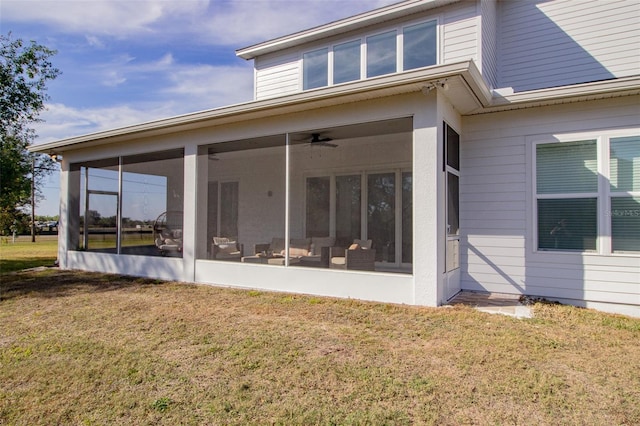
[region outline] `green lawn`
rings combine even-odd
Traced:
[[[53,266],[57,258],[57,236],[36,236],[36,243],[31,243],[31,236],[19,236],[14,244],[11,237],[0,239],[0,273],[4,273],[42,266]]]
[[[640,425],[640,320],[559,305],[535,305],[533,320],[480,313],[470,308],[422,308],[255,291],[245,291],[52,269],[1,276],[0,302],[0,425],[96,424],[221,425],[270,424],[328,425],[333,424],[439,424]]]

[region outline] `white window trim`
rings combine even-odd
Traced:
[[[367,77],[367,38],[393,31],[396,31],[396,68],[395,72],[383,75],[395,74],[405,72],[404,67],[404,32],[405,28],[423,23],[435,21],[436,25],[435,33],[436,39],[436,62],[434,66],[443,64],[442,53],[443,49],[441,45],[443,38],[442,19],[441,15],[426,18],[421,18],[401,23],[403,24],[366,33],[361,36],[338,41],[330,44],[317,45],[312,48],[302,51],[299,58],[299,91],[306,91],[315,90],[336,85],[346,84],[371,78],[376,78],[381,76]],[[335,84],[333,80],[334,50],[335,46],[358,40],[360,41],[360,79],[348,82]],[[312,89],[304,89],[304,55],[322,49],[328,49],[328,54],[327,85]]]
[[[640,192],[633,192],[627,191],[613,192],[610,188],[610,140],[614,138],[638,136],[640,132],[640,128],[624,128],[626,129],[606,130],[576,133],[555,134],[530,136],[526,138],[526,142],[530,147],[530,157],[528,173],[530,177],[530,194],[529,211],[532,218],[529,236],[533,244],[532,249],[534,253],[561,255],[633,257],[640,257],[640,252],[612,252],[611,201],[611,197],[640,197]],[[536,153],[538,144],[566,143],[586,140],[595,140],[597,145],[597,158],[598,188],[597,192],[583,193],[549,194],[537,194],[537,157]],[[597,226],[596,251],[546,250],[539,250],[538,245],[538,224],[537,199],[566,199],[569,198],[597,198]]]

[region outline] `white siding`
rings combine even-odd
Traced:
[[[289,53],[257,58],[255,60],[256,96],[256,100],[286,95],[299,91],[301,86],[299,82],[300,76],[300,55],[296,52],[292,53]]]
[[[497,87],[497,0],[480,0],[481,14],[481,50],[479,63],[481,72],[491,88]]]
[[[629,127],[640,127],[640,98],[636,96],[602,101],[570,104],[551,107],[464,117],[461,153],[461,239],[462,289],[532,295],[556,299],[564,299],[579,303],[615,303],[633,305],[640,310],[640,256],[600,255],[595,254],[534,252],[533,199],[525,194],[531,193],[531,158],[532,152],[530,136],[607,130]]]
[[[479,63],[479,50],[480,22],[475,1],[465,1],[425,15],[412,15],[403,20],[398,20],[381,25],[369,27],[362,31],[348,33],[341,36],[327,39],[326,43],[317,42],[255,58],[256,79],[256,99],[262,99],[295,93],[301,90],[301,57],[304,52],[322,47],[329,47],[333,45],[359,38],[363,39],[367,36],[390,29],[398,29],[407,24],[411,24],[422,20],[439,19],[441,40],[440,55],[441,63],[451,63],[472,59]]]
[[[477,13],[476,2],[468,1],[459,3],[455,8],[450,8],[443,12],[442,23],[442,57],[443,63],[452,63],[472,59],[478,62],[478,52],[479,20]]]
[[[550,1],[512,1],[500,3],[499,47],[499,87],[513,87],[515,92],[640,74],[640,3],[636,0],[585,0],[581,1],[567,0]]]

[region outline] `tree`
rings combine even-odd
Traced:
[[[26,45],[21,39],[13,40],[10,33],[6,36],[0,34],[0,182],[2,189],[0,196],[0,234],[7,234],[11,225],[20,212],[20,208],[30,206],[33,214],[35,201],[43,178],[55,168],[50,159],[46,156],[29,153],[26,148],[34,140],[35,132],[30,126],[39,120],[38,115],[45,107],[47,82],[56,78],[61,73],[48,59],[57,53],[33,41]]]

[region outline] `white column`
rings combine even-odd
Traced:
[[[197,192],[196,193],[197,183],[197,146],[188,144],[185,148],[184,161],[184,203],[183,226],[183,279],[190,282],[195,281],[196,239],[198,238],[196,224]]]
[[[414,200],[414,249],[413,253],[414,283],[414,303],[418,305],[438,306],[442,300],[444,265],[444,191],[442,165],[441,122],[439,124],[436,97],[437,92],[433,91],[424,96],[424,101],[414,116],[413,166],[414,174],[413,196]]]
[[[60,268],[63,269],[67,268],[67,252],[71,238],[70,232],[76,233],[73,243],[77,246],[79,235],[79,222],[76,216],[70,215],[70,208],[74,208],[79,212],[80,181],[79,172],[74,174],[70,173],[70,165],[67,159],[63,157],[60,174],[60,199],[58,231],[58,259]]]

